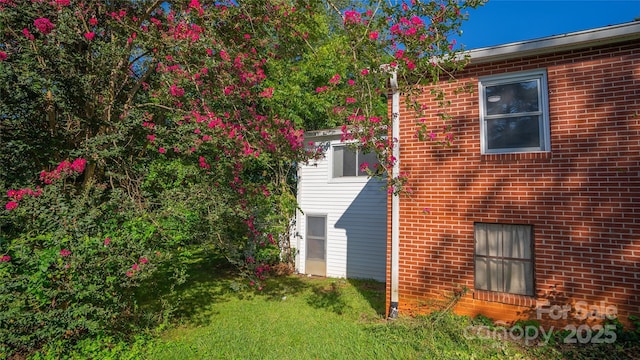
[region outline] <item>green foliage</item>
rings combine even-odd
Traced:
[[[625,342],[638,343],[640,342],[640,317],[633,315],[629,315],[628,320],[631,325],[631,328],[625,328],[624,324],[617,317],[613,319],[607,319],[604,324],[615,325],[615,331],[617,340]]]
[[[5,224],[0,241],[0,253],[10,259],[0,263],[0,278],[4,279],[0,292],[0,346],[8,354],[26,354],[46,344],[67,343],[101,334],[125,339],[144,323],[136,302],[135,288],[148,282],[158,267],[172,266],[172,256],[166,253],[156,226],[147,218],[130,216],[134,208],[119,191],[108,193],[102,186],[77,187],[70,177],[44,187],[40,196],[26,196],[21,199],[18,207],[2,217]]]
[[[393,141],[375,142],[386,129],[386,90],[389,73],[380,70],[380,64],[397,63],[399,75],[413,85],[434,82],[445,69],[460,68],[447,37],[461,24],[460,10],[479,3],[448,0],[403,6],[398,2],[367,3],[275,0],[222,1],[213,5],[198,1],[87,1],[83,2],[10,0],[2,2],[0,16],[0,142],[4,146],[1,154],[0,273],[6,281],[0,291],[0,347],[5,355],[22,356],[46,345],[54,352],[92,337],[116,343],[139,328],[166,324],[175,307],[169,300],[188,273],[182,265],[192,257],[191,246],[215,247],[260,290],[273,266],[281,260],[292,264],[296,251],[289,245],[291,221],[297,205],[295,195],[296,165],[312,156],[303,143],[303,130],[343,125],[353,131],[345,140],[356,140],[386,156]],[[139,305],[138,297],[159,296],[160,306]],[[82,172],[62,161],[82,157]],[[42,171],[43,188],[34,187],[34,178]],[[442,58],[443,64],[431,64],[433,56]],[[88,356],[103,357],[86,348]],[[27,191],[16,196],[14,188]]]

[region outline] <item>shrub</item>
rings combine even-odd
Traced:
[[[9,203],[17,203],[2,210],[0,241],[0,278],[4,279],[0,291],[0,350],[6,355],[30,353],[47,343],[70,342],[99,334],[127,336],[142,317],[136,304],[136,288],[149,279],[158,268],[170,263],[172,257],[164,252],[156,226],[148,217],[140,214],[120,191],[106,191],[106,186],[91,184],[81,186],[73,180],[82,172],[80,168],[73,169],[64,167],[56,174],[46,173],[41,176],[46,185],[36,190],[8,190]]]

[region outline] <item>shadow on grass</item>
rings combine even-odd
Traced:
[[[374,280],[348,279],[348,281],[367,301],[371,307],[379,316],[384,317],[386,316],[385,305],[386,307],[386,283]]]
[[[349,310],[351,300],[345,296],[344,290],[345,286],[353,286],[378,314],[383,314],[385,305],[384,284],[373,280],[366,280],[311,278],[297,275],[275,276],[268,279],[263,289],[259,290],[251,286],[239,276],[236,268],[214,250],[203,250],[197,252],[182,265],[186,281],[180,285],[174,286],[176,276],[175,267],[161,269],[142,287],[138,295],[138,301],[140,308],[147,318],[149,324],[158,324],[169,321],[184,322],[199,326],[209,325],[212,320],[212,315],[216,314],[216,305],[234,299],[250,299],[256,297],[262,297],[270,301],[279,301],[288,296],[304,295],[309,306],[318,309],[324,309],[340,315]]]
[[[307,302],[311,307],[318,309],[324,309],[335,313],[341,315],[350,307],[344,300],[342,289],[344,280],[337,280],[325,285],[316,285],[312,287],[311,295],[308,297]]]
[[[280,276],[276,276],[269,279],[264,289],[259,292],[254,292],[255,295],[261,295],[272,301],[282,301],[283,298],[287,296],[300,294],[310,288],[312,285],[305,281],[298,276],[292,275],[284,275]]]
[[[165,322],[169,319],[174,320],[184,320],[197,325],[203,325],[208,324],[212,314],[214,313],[213,306],[217,303],[228,301],[233,292],[232,285],[236,280],[235,268],[223,257],[212,251],[201,251],[188,260],[184,261],[182,268],[173,266],[161,269],[141,287],[138,297],[139,307],[156,323]],[[186,277],[186,282],[174,286],[177,277]]]

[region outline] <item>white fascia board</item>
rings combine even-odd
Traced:
[[[559,35],[536,39],[471,50],[466,52],[466,55],[470,56],[471,64],[480,64],[484,63],[545,54],[556,52],[588,47],[598,45],[622,42],[636,39],[640,39],[640,21],[632,22]]]
[[[333,128],[331,129],[324,129],[320,130],[306,131],[304,134],[305,141],[325,141],[329,140],[340,139],[342,135],[342,128]]]

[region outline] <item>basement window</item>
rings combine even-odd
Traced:
[[[550,151],[547,78],[545,69],[527,72],[480,78],[479,85],[481,128],[481,146],[483,154],[498,153],[512,153]]]
[[[474,227],[475,235],[475,289],[531,296],[534,294],[533,251],[532,226],[527,225],[476,223]]]

